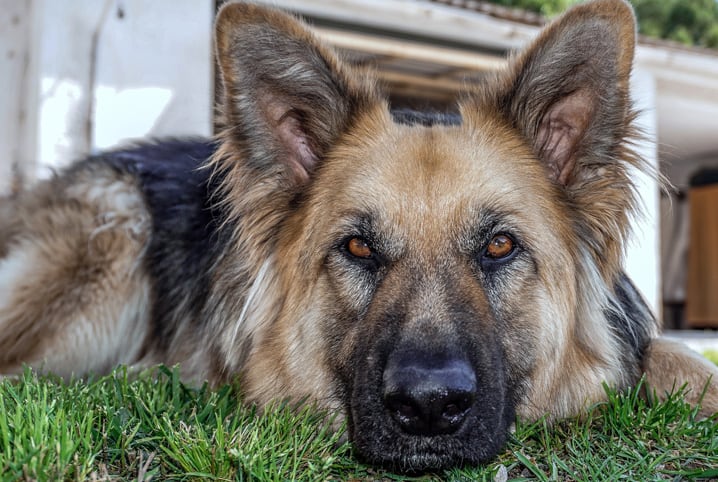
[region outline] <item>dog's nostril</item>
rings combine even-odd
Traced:
[[[420,415],[419,411],[411,404],[412,400],[399,393],[394,393],[392,394],[386,394],[384,401],[385,405],[397,422],[402,426],[410,426],[415,425],[421,422],[419,417]]]
[[[470,407],[471,403],[471,397],[465,397],[460,400],[456,402],[450,402],[444,407],[443,416],[448,417],[454,417],[462,414]]]
[[[474,404],[477,389],[474,371],[468,363],[462,360],[443,360],[439,362],[423,357],[401,355],[390,359],[384,373],[384,405],[388,412],[404,432],[416,435],[435,435],[452,433],[460,428]]]
[[[441,389],[435,390],[430,385],[416,387],[412,390],[404,390],[385,394],[384,402],[385,406],[394,419],[405,432],[416,435],[435,435],[452,433],[460,427],[473,403],[474,396],[463,392],[449,391]]]

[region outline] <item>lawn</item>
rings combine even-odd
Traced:
[[[217,390],[186,388],[179,380],[177,371],[161,367],[152,373],[130,377],[123,368],[106,377],[88,382],[65,383],[27,373],[18,381],[0,381],[0,471],[2,480],[317,480],[417,480],[363,466],[353,458],[351,448],[339,435],[323,429],[323,415],[308,409],[294,412],[280,405],[259,416],[253,408],[237,404],[238,386],[230,385]],[[570,420],[550,428],[543,422],[519,426],[503,454],[486,466],[457,469],[423,476],[418,480],[673,480],[718,479],[718,425],[715,420],[696,420],[695,413],[677,394],[665,402],[650,406],[633,390],[620,395],[609,391],[609,401],[596,407],[585,420]]]

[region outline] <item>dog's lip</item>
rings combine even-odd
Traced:
[[[395,457],[378,457],[374,458],[373,463],[380,466],[406,474],[417,473],[422,473],[459,467],[469,464],[476,465],[486,460],[483,458],[474,460],[457,453],[451,453],[432,450],[425,450],[423,451],[417,451],[405,454],[400,454]],[[494,458],[495,455],[486,458]],[[368,460],[372,461],[371,456]]]
[[[384,427],[384,433],[379,437],[392,439],[390,450],[376,449],[367,433],[362,431],[362,422],[357,423],[357,415],[349,404],[348,410],[351,415],[348,419],[349,439],[359,457],[372,465],[378,466],[404,474],[419,474],[484,463],[493,459],[499,454],[511,432],[513,425],[502,426],[499,424],[491,429],[487,428],[487,423],[480,415],[479,405],[473,407],[469,416],[475,419],[469,423],[465,423],[457,432],[449,434],[423,435],[410,434],[403,432],[386,410],[378,422]],[[469,441],[464,438],[467,432],[477,425],[481,427],[481,431],[489,435],[486,439]],[[493,443],[498,439],[504,440],[500,448],[494,450]],[[481,450],[477,450],[477,444],[485,445]]]

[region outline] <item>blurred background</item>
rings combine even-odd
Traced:
[[[217,85],[212,54],[212,24],[218,0],[0,0],[0,195],[10,196],[76,158],[139,138],[212,134]],[[647,140],[638,149],[674,186],[662,191],[655,179],[636,173],[644,211],[636,221],[635,235],[627,254],[627,270],[668,329],[718,328],[718,49],[718,5],[715,0],[634,0],[641,30],[631,88]],[[301,14],[318,29],[320,35],[343,52],[351,63],[375,66],[395,106],[451,110],[461,89],[479,87],[486,74],[504,65],[506,54],[532,40],[546,20],[576,2],[569,0],[507,0],[492,2],[469,0],[259,0]]]

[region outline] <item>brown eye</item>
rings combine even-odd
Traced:
[[[506,235],[500,234],[493,237],[486,248],[486,256],[496,260],[504,258],[511,254],[514,250],[514,241]]]
[[[350,239],[347,243],[346,248],[349,253],[354,257],[368,259],[372,257],[373,253],[367,242],[363,238],[355,237]]]

